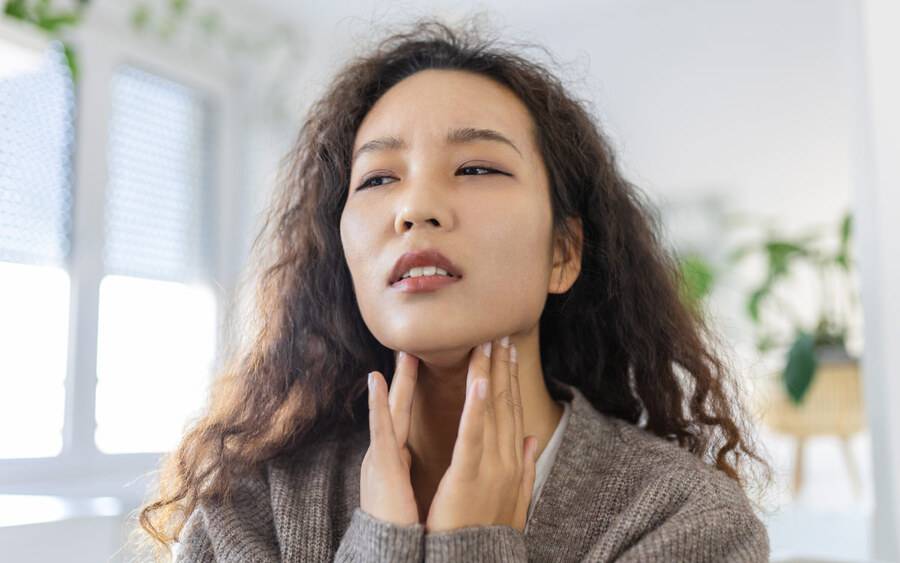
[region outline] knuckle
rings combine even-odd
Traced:
[[[514,397],[510,389],[504,389],[499,392],[496,397],[497,401],[502,401],[509,406],[514,407],[516,406],[516,402]]]
[[[523,416],[523,408],[522,404],[521,399],[517,400],[514,396],[512,405],[513,407],[514,413],[519,416]]]

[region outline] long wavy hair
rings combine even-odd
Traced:
[[[187,430],[179,446],[161,459],[157,492],[140,509],[140,526],[164,555],[199,502],[227,497],[235,478],[261,470],[266,461],[326,438],[357,430],[367,423],[366,373],[375,369],[389,377],[394,371],[394,353],[374,338],[361,317],[342,247],[339,223],[350,177],[352,147],[358,127],[377,100],[395,84],[423,69],[451,69],[467,71],[491,78],[516,93],[531,113],[536,144],[549,172],[553,230],[570,251],[576,239],[566,220],[580,217],[583,230],[581,275],[565,294],[550,294],[540,319],[540,354],[543,372],[578,388],[599,412],[637,425],[686,449],[745,486],[750,475],[769,475],[769,465],[756,445],[733,377],[700,310],[689,306],[680,291],[682,280],[675,256],[665,249],[655,211],[640,191],[620,174],[611,146],[583,102],[574,98],[550,70],[509,46],[536,47],[526,43],[505,44],[480,32],[474,23],[451,26],[433,19],[420,19],[376,42],[370,51],[347,62],[310,109],[289,152],[283,159],[272,203],[252,247],[251,269],[254,274],[254,302],[241,343],[229,349],[224,369],[215,377],[207,409]]]

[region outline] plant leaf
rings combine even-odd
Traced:
[[[36,23],[40,27],[45,30],[52,33],[61,27],[68,25],[74,25],[78,23],[79,19],[79,14],[75,13],[60,13],[62,14],[51,15],[47,14],[40,17]]]
[[[747,309],[752,321],[757,324],[760,322],[760,313],[759,309],[763,299],[768,296],[771,290],[773,279],[772,273],[770,272],[769,276],[761,286],[754,291],[752,293],[747,303]]]
[[[79,77],[79,69],[75,52],[69,44],[64,44],[64,53],[72,78],[72,82],[77,82]]]
[[[25,0],[8,0],[4,7],[4,13],[9,16],[24,21],[31,21],[32,17],[29,14],[28,7],[26,4]]]
[[[849,241],[852,229],[852,214],[848,211],[844,216],[841,225],[841,244],[842,248],[847,246]]]
[[[145,29],[150,19],[150,8],[144,3],[134,6],[131,13],[131,22],[132,28],[139,31]]]
[[[778,344],[778,343],[774,335],[766,333],[760,336],[757,340],[757,350],[764,353],[775,348]]]
[[[811,383],[817,367],[817,361],[815,355],[815,343],[813,335],[801,330],[788,352],[788,359],[783,374],[783,381],[790,397],[795,404],[800,404]]]
[[[175,13],[181,15],[187,10],[188,6],[188,0],[170,0],[170,9]]]
[[[691,302],[695,302],[700,301],[710,293],[714,280],[715,275],[712,266],[704,259],[700,255],[690,254],[680,259],[680,265],[687,296]]]
[[[806,255],[810,252],[805,248],[794,243],[786,241],[772,240],[765,243],[765,249],[768,255],[770,272],[779,275],[787,273],[788,267],[788,261],[792,255]]]
[[[844,269],[848,271],[850,266],[849,261],[849,243],[852,230],[852,214],[848,211],[843,218],[840,229],[840,242],[839,251],[834,260]]]

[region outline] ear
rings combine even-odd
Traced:
[[[551,273],[548,291],[552,293],[564,293],[570,289],[580,274],[583,243],[583,229],[581,217],[574,217],[567,220],[576,237],[575,241],[565,242],[558,238],[554,245],[553,267]]]

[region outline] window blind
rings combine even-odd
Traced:
[[[210,186],[212,173],[211,158],[213,136],[210,106],[197,90],[131,65],[122,65],[117,70],[112,81],[112,108],[108,154],[109,182],[107,192],[106,224],[104,261],[106,273],[162,280],[184,282],[208,277],[210,246],[208,211],[212,203]]]
[[[72,160],[74,136],[74,89],[62,46],[59,42],[53,42],[40,57],[29,63],[30,52],[0,39],[0,261],[39,265],[64,266],[70,249],[72,198]]]

